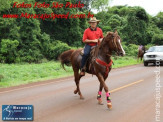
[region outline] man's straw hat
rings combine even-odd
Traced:
[[[89,23],[92,23],[97,22],[97,25],[100,21],[101,20],[97,20],[96,17],[94,17],[90,18],[91,19],[87,22]]]

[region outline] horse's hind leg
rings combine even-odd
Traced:
[[[141,57],[141,62],[143,58],[144,57]]]
[[[76,84],[77,87],[79,83],[79,80],[78,71],[75,72],[74,70],[74,80]],[[78,91],[78,86],[75,91],[74,89],[74,94],[77,94],[79,90]]]
[[[137,58],[137,62],[139,62],[139,55]]]
[[[81,93],[79,85],[80,81],[80,77],[81,78],[79,74],[79,70],[74,70],[74,74],[76,86],[77,86],[76,90],[74,90],[74,94],[78,94],[77,93],[80,95],[80,99],[84,99],[84,98]]]

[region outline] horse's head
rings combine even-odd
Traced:
[[[118,56],[124,56],[125,54],[125,52],[121,44],[121,40],[120,36],[119,36],[117,31],[113,32],[108,32],[105,38],[105,43],[109,48],[109,49],[111,52],[114,51],[116,52]]]

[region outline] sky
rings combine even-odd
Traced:
[[[110,4],[108,5],[111,6],[121,5],[136,6],[140,6],[145,9],[147,13],[153,16],[157,15],[161,10],[163,13],[163,0],[111,0]]]

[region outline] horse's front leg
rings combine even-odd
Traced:
[[[112,107],[111,100],[109,91],[104,79],[102,75],[99,73],[97,76],[100,82],[101,85],[102,83],[102,87],[103,86],[106,93],[107,106],[110,110]]]
[[[103,105],[101,97],[102,93],[103,86],[101,82],[100,85],[97,97],[98,103],[98,104]]]

